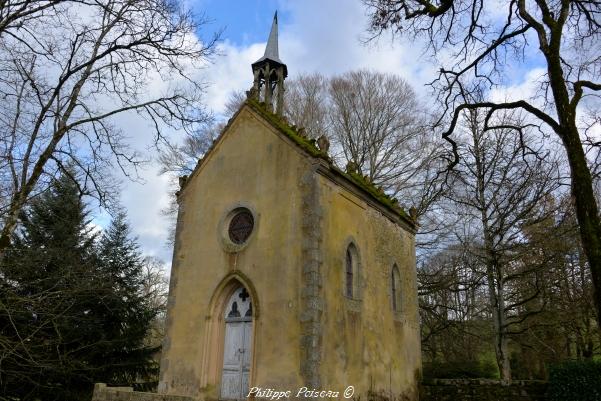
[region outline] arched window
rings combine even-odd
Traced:
[[[359,264],[360,266],[359,259],[357,249],[355,245],[351,243],[347,248],[345,258],[345,295],[350,298],[359,299],[359,287],[360,279]]]
[[[350,245],[348,249],[347,247],[346,258],[346,294],[349,298],[353,296],[353,257],[351,252]]]
[[[401,286],[400,275],[399,270],[396,264],[394,264],[392,269],[391,276],[391,291],[392,307],[394,312],[401,312]]]

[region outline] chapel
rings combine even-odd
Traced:
[[[179,207],[169,293],[165,338],[161,358],[159,394],[190,396],[200,400],[236,400],[266,397],[256,389],[289,392],[289,398],[295,398],[302,389],[339,392],[339,398],[367,399],[374,395],[393,400],[416,400],[421,366],[415,255],[416,222],[401,207],[351,166],[344,171],[331,162],[327,138],[311,139],[283,118],[285,81],[288,71],[278,52],[278,23],[275,15],[264,56],[251,65],[253,81],[246,100],[189,176],[180,178]],[[322,393],[318,398],[330,398]]]

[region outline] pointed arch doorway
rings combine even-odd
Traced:
[[[223,365],[222,370],[220,400],[240,400],[245,399],[248,393],[250,368],[252,359],[252,300],[245,286],[239,286],[233,293],[225,305],[223,317],[225,324],[223,355]]]

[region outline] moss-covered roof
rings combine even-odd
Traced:
[[[317,146],[315,139],[310,139],[298,132],[297,128],[295,126],[291,126],[283,119],[279,116],[269,111],[264,104],[253,99],[249,99],[245,102],[250,106],[259,114],[304,150],[314,157],[318,157],[329,161],[329,158],[326,152],[320,150]]]
[[[404,210],[398,203],[397,199],[386,194],[382,188],[376,186],[366,177],[351,171],[344,172],[333,165],[332,161],[325,151],[320,150],[317,146],[315,139],[310,139],[303,135],[295,126],[291,126],[281,117],[268,110],[265,104],[249,98],[246,102],[250,107],[307,153],[314,157],[320,158],[326,161],[330,167],[330,169],[346,179],[365,192],[373,199],[408,222],[415,224],[415,222]]]

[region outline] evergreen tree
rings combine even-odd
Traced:
[[[146,342],[154,320],[160,310],[145,296],[144,261],[136,242],[131,236],[131,232],[124,213],[119,213],[103,235],[99,247],[100,268],[104,282],[102,298],[103,302],[98,314],[104,314],[102,333],[105,340],[104,347],[97,347],[97,365],[106,364],[106,377],[110,377],[112,382],[127,383],[151,377],[157,373],[157,367],[152,357],[158,351],[158,347],[147,346]]]
[[[62,177],[45,193],[33,202],[29,210],[21,215],[21,227],[13,239],[13,246],[2,261],[1,269],[2,283],[0,314],[0,325],[2,340],[0,347],[0,377],[2,392],[5,396],[23,399],[66,399],[75,397],[86,380],[87,365],[80,357],[82,350],[90,341],[82,327],[86,326],[87,312],[91,304],[95,278],[94,269],[95,263],[94,236],[87,227],[87,214],[76,187],[68,178]]]
[[[75,183],[66,175],[55,182],[51,189],[39,197],[21,217],[21,225],[13,239],[13,243],[0,264],[0,396],[25,400],[80,400],[89,398],[94,382],[125,383],[152,371],[154,364],[149,356],[156,350],[144,348],[143,339],[156,312],[148,307],[141,295],[140,282],[141,258],[134,241],[128,238],[129,232],[123,216],[118,217],[100,241],[89,225],[90,219]]]

